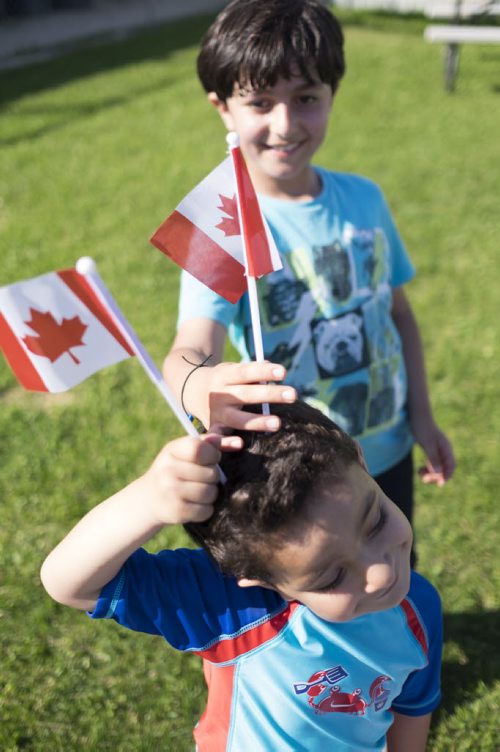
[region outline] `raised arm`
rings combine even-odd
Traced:
[[[408,382],[408,399],[411,428],[415,439],[425,452],[427,460],[422,476],[423,482],[443,485],[452,475],[455,468],[455,459],[451,444],[445,435],[436,424],[432,412],[427,383],[424,357],[419,328],[409,302],[402,288],[398,287],[393,292],[392,316],[401,338]]]
[[[219,476],[216,465],[221,457],[219,449],[224,442],[227,448],[241,448],[240,438],[224,439],[208,435],[204,441],[191,437],[184,437],[171,442],[164,447],[148,470],[140,477],[90,511],[46,558],[41,570],[41,578],[46,591],[57,601],[74,608],[93,610],[103,586],[113,578],[130,555],[166,525],[180,524],[190,521],[203,521],[212,514]]]
[[[209,319],[197,318],[185,322],[179,329],[172,347],[164,362],[163,371],[164,377],[176,396],[182,401],[186,410],[200,419],[205,427],[221,425],[236,429],[273,431],[279,428],[280,423],[278,417],[259,415],[243,411],[242,406],[246,404],[293,402],[297,396],[293,388],[271,382],[282,381],[287,373],[281,364],[251,362],[241,363],[221,363],[227,331],[220,323]],[[206,360],[206,366],[195,368]]]

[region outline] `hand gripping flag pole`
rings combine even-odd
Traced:
[[[87,281],[96,296],[108,312],[129,346],[136,356],[150,379],[165,399],[188,434],[199,437],[198,431],[188,417],[164,380],[162,375],[123,314],[98,273],[94,260],[89,257],[81,257],[76,264],[76,269]]]
[[[278,250],[264,218],[244,160],[240,150],[237,133],[229,133],[226,138],[231,154],[208,175],[182,200],[173,213],[169,215],[151,237],[152,244],[186,271],[223,298],[234,304],[248,291],[256,361],[264,361],[264,355],[256,283],[256,279],[283,268]],[[263,404],[263,414],[269,414],[269,405]]]

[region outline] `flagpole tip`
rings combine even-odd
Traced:
[[[231,149],[235,148],[239,146],[239,137],[237,133],[232,131],[227,133],[226,138],[226,142],[228,145],[230,149]]]
[[[94,261],[91,257],[86,256],[79,259],[76,264],[76,270],[82,275],[86,275],[91,273],[96,272],[96,265]]]

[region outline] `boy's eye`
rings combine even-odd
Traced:
[[[252,100],[248,103],[250,107],[260,110],[268,108],[270,105],[269,101],[265,99],[261,98],[259,99],[254,99]]]
[[[321,593],[333,591],[337,587],[341,584],[345,574],[345,569],[340,569],[337,574],[334,580],[326,585],[322,587],[316,589],[316,591]]]
[[[312,95],[308,95],[304,94],[299,99],[301,105],[310,104],[316,102],[317,98],[316,97]]]
[[[387,519],[387,513],[384,507],[380,505],[379,512],[377,520],[375,524],[371,529],[369,533],[369,537],[372,537],[382,530],[386,523]]]

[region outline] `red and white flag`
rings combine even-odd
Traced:
[[[59,392],[67,390],[81,382],[97,371],[132,356],[133,352],[83,276],[73,268],[47,274],[0,288],[0,345],[16,377],[26,389],[37,391]]]
[[[152,244],[200,281],[218,294],[234,304],[248,288],[245,273],[245,261],[237,198],[237,187],[231,157],[227,157],[183,199],[176,209],[162,224],[151,238]],[[239,155],[240,177],[238,184],[243,229],[250,243],[248,273],[257,278],[283,267],[274,241],[260,209],[244,160],[238,148]]]

